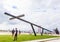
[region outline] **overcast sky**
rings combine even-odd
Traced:
[[[30,24],[25,23],[25,22],[20,21],[16,19],[13,20],[9,20],[9,18],[12,18],[6,15],[4,15],[4,12],[7,12],[13,15],[17,16],[22,14],[26,14],[25,15],[24,17],[20,17],[26,20],[36,24],[43,27],[48,29],[51,30],[57,27],[58,28],[60,29],[60,0],[0,0],[0,29],[2,29],[7,30],[5,29],[9,30],[8,29],[16,28],[16,27],[21,30],[32,30]],[[39,30],[37,29],[39,28],[35,27],[36,30]]]

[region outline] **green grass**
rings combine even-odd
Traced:
[[[29,40],[41,39],[49,38],[58,37],[56,36],[50,36],[46,35],[42,36],[38,35],[37,36],[31,35],[19,35],[18,38],[19,39],[15,42],[19,42]],[[13,37],[10,35],[0,35],[0,42],[13,42]]]

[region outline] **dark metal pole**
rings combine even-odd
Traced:
[[[42,28],[41,36],[43,36],[44,29]]]
[[[31,26],[35,36],[36,36],[36,33],[32,24],[31,25]]]

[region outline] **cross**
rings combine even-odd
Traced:
[[[16,16],[17,18],[25,16],[23,13],[22,15]],[[11,18],[8,20],[16,19],[14,18],[15,17]]]
[[[43,35],[43,31],[45,30],[51,32],[53,32],[40,26],[35,24],[23,19],[19,18],[21,16],[17,16],[17,17],[6,12],[4,14],[8,15],[9,16],[13,17],[13,19],[16,18],[17,19],[25,22],[31,24],[31,26],[35,36],[36,36],[36,33],[33,26],[34,26],[38,27],[42,29],[42,31],[41,35]],[[10,19],[11,19],[11,18],[10,17]]]

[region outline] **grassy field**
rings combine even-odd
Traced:
[[[46,35],[42,36],[38,35],[37,36],[31,35],[19,35],[18,38],[19,39],[15,42],[19,42],[29,40],[41,39],[49,38],[56,37],[58,36],[50,36]],[[13,42],[13,37],[10,35],[0,35],[0,42]]]

